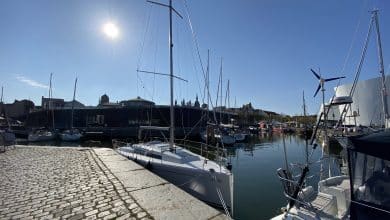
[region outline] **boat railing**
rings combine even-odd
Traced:
[[[314,210],[316,210],[314,206],[309,202],[304,200],[301,196],[299,196],[296,198],[294,198],[291,194],[290,196],[290,192],[286,191],[286,188],[284,188],[283,193],[285,197],[289,200],[292,200],[298,204],[305,207],[306,208]],[[282,182],[283,186],[287,181],[288,183],[292,183],[295,187],[298,187],[298,182],[294,180],[287,179],[279,176],[279,178]],[[302,189],[304,188],[300,187],[299,188],[299,192],[303,192]],[[285,183],[283,183],[284,181]]]
[[[287,171],[280,168],[277,171],[278,177],[280,180],[282,184],[283,188],[283,194],[284,194],[286,198],[306,207],[307,208],[314,209],[313,205],[309,202],[304,200],[305,192],[304,190],[303,190],[305,186],[304,185],[300,186],[298,181],[293,178],[291,174]],[[298,189],[301,194],[299,194],[295,197],[293,197],[294,192]]]
[[[224,148],[218,146],[220,145],[215,146],[200,142],[192,141],[184,139],[176,139],[175,142],[180,146],[189,150],[194,151],[200,155],[208,159],[222,164],[226,161],[227,155],[227,150]]]

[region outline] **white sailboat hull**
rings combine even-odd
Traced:
[[[172,166],[155,162],[150,164],[151,166],[150,170],[173,184],[179,187],[188,193],[205,202],[213,206],[217,207],[222,208],[222,205],[217,193],[217,187],[219,188],[224,198],[224,200],[230,210],[231,197],[230,199],[230,183],[233,183],[232,175],[226,175],[219,173],[210,174],[210,171],[197,169],[192,169]],[[214,176],[215,176],[218,182],[216,182]]]
[[[54,140],[55,136],[56,135],[52,132],[42,132],[38,133],[30,133],[28,136],[28,141],[31,142],[47,141]]]
[[[223,200],[228,209],[232,209],[233,193],[233,176],[231,173],[221,172],[218,170],[211,171],[206,164],[203,169],[202,167],[183,165],[179,163],[173,163],[164,161],[160,159],[153,158],[139,154],[131,153],[119,150],[119,153],[136,162],[146,167],[153,172],[163,178],[195,197],[215,207],[222,208],[223,206],[221,200],[218,195],[218,190],[221,192]],[[210,161],[207,163],[215,163]]]
[[[79,141],[82,136],[80,133],[75,133],[71,134],[65,133],[61,133],[60,135],[60,139],[63,141]]]

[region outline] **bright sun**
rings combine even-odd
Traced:
[[[108,37],[112,39],[116,39],[117,38],[119,34],[119,30],[117,26],[113,23],[112,22],[108,22],[104,24],[103,29],[104,34]]]

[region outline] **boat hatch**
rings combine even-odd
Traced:
[[[389,219],[390,215],[390,140],[390,134],[389,130],[384,132],[376,133],[370,135],[359,137],[350,138],[350,142],[348,148],[348,152],[351,186],[351,218],[355,220],[358,216],[364,219]]]

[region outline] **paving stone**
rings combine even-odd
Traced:
[[[115,219],[117,215],[115,213],[111,213],[113,214],[108,215],[103,218],[103,220],[106,220]]]
[[[128,207],[130,210],[131,210],[138,207],[139,206],[135,203],[134,203],[132,204]]]
[[[77,215],[70,216],[69,220],[79,220],[84,218],[84,214],[75,214]]]
[[[84,214],[87,216],[93,215],[98,213],[98,210],[95,209],[95,210],[90,211]]]
[[[100,213],[96,216],[99,218],[101,218],[110,214],[110,212],[109,211],[105,211]]]
[[[146,212],[140,212],[137,214],[137,218],[142,218],[146,216],[147,215]]]

